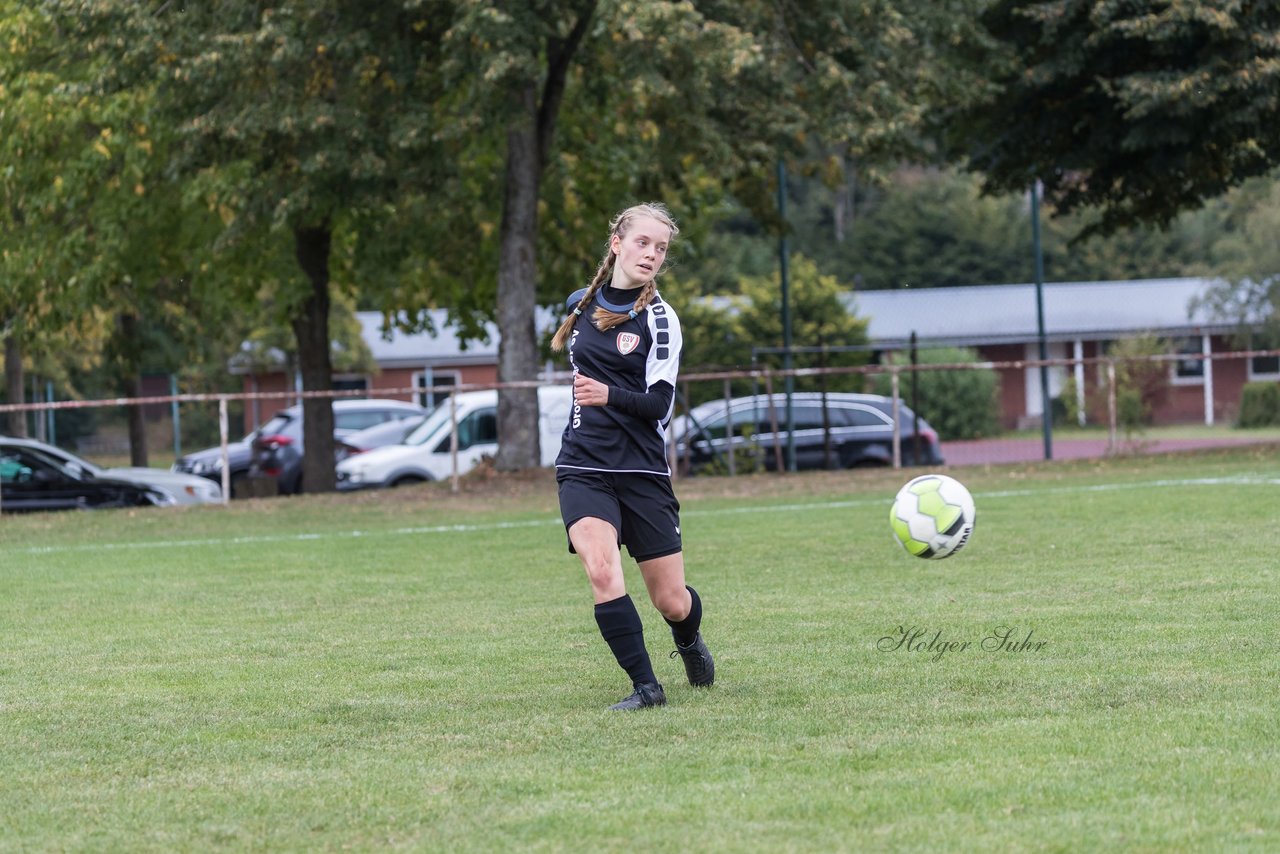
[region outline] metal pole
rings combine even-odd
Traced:
[[[916,330],[912,330],[910,334],[910,363],[912,367],[911,375],[912,379],[911,390],[912,398],[911,402],[912,416],[912,465],[922,465],[920,442],[919,415],[920,410],[919,397],[918,342]]]
[[[47,442],[52,445],[57,445],[55,414],[55,410],[51,408],[46,411],[47,431]],[[50,380],[46,382],[46,393],[45,397],[46,401],[52,403],[54,399],[54,382]]]
[[[32,410],[32,417],[34,438],[39,441],[47,441],[45,429],[47,422],[40,410]],[[31,378],[31,399],[33,403],[42,403],[42,398],[39,383],[39,378],[33,374]]]
[[[172,424],[175,459],[181,458],[180,406],[176,399],[171,402],[171,418]],[[178,392],[176,375],[171,373],[169,377],[170,381],[170,394],[176,398]]]
[[[786,171],[784,161],[779,159],[777,165],[779,217],[781,221],[781,232],[779,246],[780,278],[781,288],[784,355],[784,370],[787,371],[784,381],[786,398],[785,415],[787,436],[786,449],[787,470],[794,472],[796,468],[794,436],[794,417],[792,403],[792,397],[794,390],[794,378],[791,374],[792,366],[792,324],[790,308],[789,281],[789,253],[786,229]]]
[[[891,382],[892,412],[893,427],[892,454],[893,466],[895,470],[900,469],[902,464],[901,455],[900,395],[899,369],[895,366],[890,370]]]
[[[1204,423],[1208,426],[1213,426],[1215,418],[1214,403],[1213,364],[1211,339],[1209,335],[1205,333],[1202,337],[1202,371],[1204,382]]]
[[[691,413],[692,407],[690,403],[690,389],[687,379],[683,384],[683,399],[688,423],[684,435],[684,469],[686,474],[692,474],[691,459],[693,434],[696,427]]]
[[[728,476],[736,476],[736,450],[734,446],[735,433],[731,403],[731,381],[727,378],[722,381],[726,416],[726,444],[728,468]]]
[[[451,492],[457,493],[459,489],[459,464],[458,453],[459,449],[457,411],[456,394],[451,392],[449,397],[450,411],[450,450],[452,471],[451,478]]]
[[[1108,454],[1117,454],[1119,449],[1117,430],[1117,417],[1116,370],[1114,360],[1108,359],[1106,363],[1108,418]]]
[[[229,432],[227,397],[221,396],[218,400],[218,410],[220,439],[221,485],[224,505],[228,503],[231,497],[231,489],[229,463],[228,436]]]
[[[1040,226],[1040,202],[1041,182],[1037,179],[1033,184],[1031,196],[1035,281],[1039,358],[1041,362],[1039,369],[1041,395],[1044,456],[1046,460],[1052,460],[1052,413],[1048,383],[1048,367],[1044,362],[1047,358],[1047,345],[1045,328],[1043,290],[1043,261]]]

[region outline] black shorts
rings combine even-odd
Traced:
[[[632,558],[639,562],[682,552],[679,522],[679,504],[672,489],[670,478],[663,475],[640,473],[619,473],[565,469],[557,469],[557,480],[561,512],[566,530],[582,518],[591,517],[602,519],[613,525],[618,534],[619,545],[625,545]],[[569,552],[576,553],[570,541]]]

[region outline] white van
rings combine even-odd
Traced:
[[[452,406],[447,399],[432,412],[422,424],[406,437],[403,444],[382,446],[344,459],[337,466],[337,485],[340,490],[388,487],[449,478],[455,474],[451,449]],[[497,389],[456,393],[457,451],[457,475],[465,474],[477,465],[483,457],[497,453]],[[572,405],[572,387],[568,385],[549,385],[538,387],[541,464],[547,466],[554,464]]]

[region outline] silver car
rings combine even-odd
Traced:
[[[157,493],[172,497],[170,504],[187,504],[220,503],[223,497],[220,485],[208,479],[194,475],[147,467],[121,467],[103,468],[57,446],[31,439],[14,437],[0,437],[0,441],[10,446],[31,448],[57,460],[75,473],[137,484]]]

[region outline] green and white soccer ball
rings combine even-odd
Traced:
[[[946,475],[926,474],[915,478],[902,487],[896,496],[890,511],[890,522],[894,536],[910,555],[927,559],[941,559],[955,554],[968,542],[974,526],[975,508],[971,494],[960,482]]]

